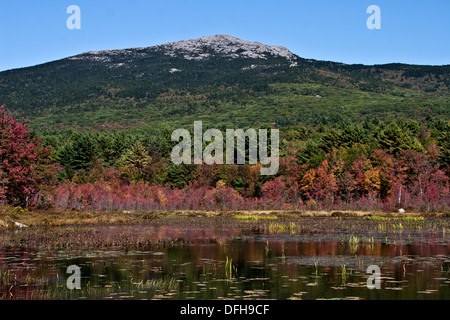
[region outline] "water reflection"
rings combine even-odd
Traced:
[[[449,262],[449,237],[437,231],[407,229],[400,233],[379,233],[365,223],[359,222],[360,229],[342,232],[343,224],[334,230],[311,221],[295,222],[304,224],[300,232],[273,233],[265,224],[246,224],[220,221],[216,223],[205,220],[198,223],[170,222],[165,221],[149,225],[110,227],[74,227],[35,231],[3,235],[0,251],[0,297],[6,299],[258,299],[450,299]],[[66,268],[71,265],[81,266],[82,290],[71,291],[66,288]],[[367,267],[374,264],[380,266],[382,274],[382,290],[367,290]]]

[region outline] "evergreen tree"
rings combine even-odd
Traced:
[[[119,162],[119,167],[121,174],[121,178],[137,182],[146,180],[146,169],[151,163],[152,159],[149,155],[147,149],[138,140],[126,153]]]

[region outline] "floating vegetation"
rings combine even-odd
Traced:
[[[142,280],[141,282],[137,284],[137,288],[141,290],[150,289],[165,290],[167,291],[178,290],[180,283],[181,282],[178,282],[176,278],[167,276],[167,277],[156,279],[147,280],[144,284]]]
[[[409,216],[407,217],[403,217],[402,220],[405,221],[420,222],[426,221],[424,217],[415,217]]]
[[[389,217],[373,216],[372,217],[368,217],[366,218],[374,221],[390,221],[391,218]]]
[[[425,221],[425,218],[420,216],[420,217],[411,216],[399,217],[386,217],[376,216],[368,217],[368,219],[375,221],[400,221],[417,222],[421,222]]]

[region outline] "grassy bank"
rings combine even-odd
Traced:
[[[207,217],[233,217],[240,220],[251,220],[255,217],[265,218],[280,217],[368,217],[449,217],[449,212],[408,212],[404,213],[375,211],[302,211],[286,210],[274,211],[270,210],[266,211],[239,211],[235,210],[225,211],[209,211],[187,210],[161,211],[118,211],[106,212],[84,211],[30,211],[20,208],[5,207],[0,209],[0,229],[43,226],[83,225],[132,224],[144,223],[149,220],[170,216]]]

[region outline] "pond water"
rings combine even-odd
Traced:
[[[32,228],[24,230],[6,230],[0,232],[0,298],[5,299],[172,299],[180,300],[215,299],[385,299],[450,299],[450,218],[405,219],[339,218],[280,218],[271,220],[257,219],[248,221],[229,218],[181,217],[168,216],[133,225],[121,226],[83,226]],[[81,290],[69,290],[67,286],[67,268],[73,264],[81,268]],[[367,281],[370,276],[366,269],[372,265],[378,266],[381,272],[380,289],[368,290]]]

